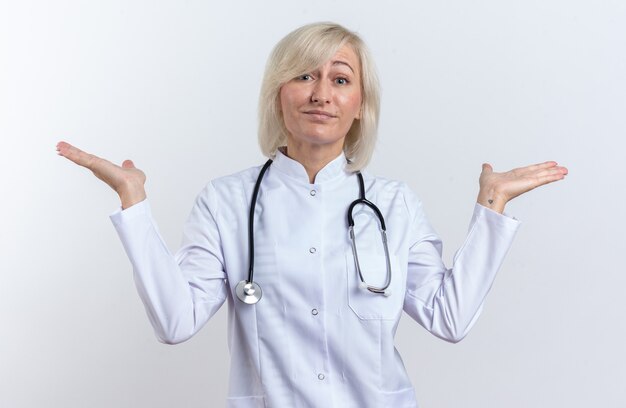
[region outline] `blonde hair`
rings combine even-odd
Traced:
[[[317,68],[329,60],[343,45],[350,45],[359,59],[361,76],[362,103],[360,119],[354,121],[346,136],[344,147],[344,152],[349,162],[348,169],[352,171],[363,169],[370,160],[375,146],[380,108],[380,89],[378,79],[372,59],[364,42],[357,34],[335,23],[313,23],[296,29],[283,38],[274,48],[267,62],[259,99],[259,122],[258,135],[261,152],[270,159],[276,155],[276,150],[287,143],[287,131],[279,104],[280,89],[284,84],[297,76]]]

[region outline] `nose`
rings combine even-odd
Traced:
[[[311,102],[321,104],[327,104],[331,102],[331,94],[332,90],[330,88],[326,83],[326,81],[320,80],[316,84],[313,88],[311,94]]]

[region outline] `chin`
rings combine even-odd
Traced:
[[[317,131],[313,130],[300,137],[296,138],[296,139],[308,142],[308,143],[321,144],[319,145],[335,144],[340,142],[342,143],[345,138],[346,134],[341,134],[339,137],[337,133],[331,133],[327,131]]]
[[[334,145],[339,143],[343,144],[344,137],[332,137],[324,135],[309,135],[303,139],[305,140],[299,139],[307,143],[321,146],[330,145]]]

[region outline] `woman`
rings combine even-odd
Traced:
[[[447,270],[441,259],[441,243],[424,216],[420,201],[405,184],[363,173],[363,191],[358,171],[366,167],[373,150],[379,111],[378,84],[369,53],[359,37],[339,25],[323,23],[304,26],[292,32],[277,44],[268,62],[261,92],[259,138],[262,150],[273,162],[211,181],[199,195],[184,229],[183,247],[172,257],[157,231],[144,190],[145,175],[128,159],[120,167],[60,141],[57,152],[89,170],[119,193],[122,209],[110,215],[134,268],[138,290],[159,340],[172,345],[192,337],[224,303],[228,300],[231,373],[228,407],[415,407],[418,403],[401,359],[394,348],[393,337],[403,310],[433,334],[451,342],[462,340],[478,317],[485,297],[517,229],[518,222],[501,214],[507,201],[534,188],[564,178],[568,171],[552,161],[497,174],[485,163],[480,178],[480,189],[467,239],[455,258],[453,268]],[[378,207],[387,229],[385,244],[379,231],[380,222],[373,207],[359,203],[352,210],[355,242],[348,233],[347,211],[353,201],[363,196]],[[253,216],[254,243],[249,247],[249,215],[255,184],[259,184]],[[249,262],[254,266],[254,278],[248,279]]]

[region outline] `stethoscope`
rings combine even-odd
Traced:
[[[385,296],[390,296],[391,292],[389,288],[391,281],[391,269],[389,252],[387,243],[386,228],[383,216],[379,209],[371,202],[365,198],[365,193],[363,177],[361,173],[357,171],[360,193],[360,197],[351,203],[348,209],[348,229],[357,272],[360,280],[359,287],[368,290],[373,293],[382,294]],[[367,284],[364,279],[361,270],[356,246],[356,242],[354,230],[354,222],[352,213],[354,208],[357,204],[362,204],[371,208],[378,218],[380,225],[380,229],[385,255],[387,272],[385,285],[379,287]],[[247,304],[255,304],[262,298],[262,290],[258,283],[253,281],[254,251],[254,230],[253,228],[255,208],[260,185],[266,171],[272,163],[272,159],[269,159],[262,168],[257,179],[253,192],[249,217],[249,229],[248,233],[249,249],[249,267],[248,278],[239,282],[236,286],[235,291],[238,299]]]

